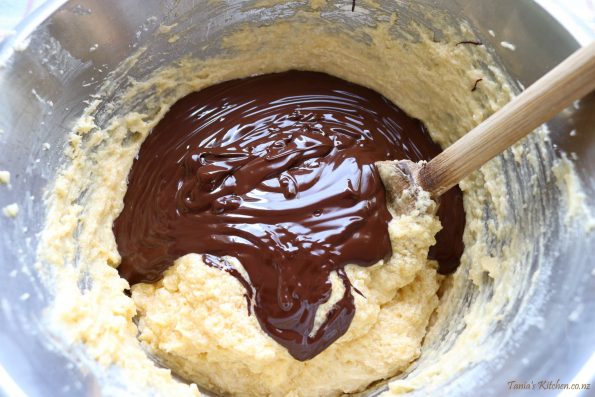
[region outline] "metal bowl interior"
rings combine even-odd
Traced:
[[[46,329],[41,317],[49,297],[34,269],[36,247],[44,216],[43,196],[64,159],[63,154],[71,128],[108,75],[139,47],[148,45],[150,57],[129,73],[140,80],[153,70],[185,55],[210,56],[209,50],[197,45],[189,48],[187,40],[170,43],[158,37],[157,26],[177,24],[176,29],[202,43],[218,40],[223,27],[259,18],[264,21],[284,18],[301,5],[299,1],[281,5],[266,13],[247,8],[249,2],[217,2],[207,7],[189,0],[157,1],[59,1],[48,3],[18,27],[18,34],[4,42],[0,49],[0,169],[11,171],[11,188],[0,188],[0,206],[18,201],[21,210],[17,219],[0,218],[0,353],[0,394],[11,396],[67,396],[113,394],[118,384],[107,390],[91,369],[91,363],[72,351]],[[595,253],[594,237],[584,234],[574,246],[551,250],[557,264],[547,276],[548,300],[542,314],[544,327],[530,327],[509,346],[505,362],[481,364],[467,370],[451,395],[476,396],[479,384],[483,395],[531,395],[531,391],[507,391],[507,381],[552,380],[583,383],[595,381],[595,272],[591,258]],[[506,71],[522,86],[527,86],[576,49],[585,38],[595,36],[576,25],[564,26],[533,1],[456,0],[445,5],[432,0],[418,0],[421,5],[442,8],[456,19],[463,18],[469,21],[483,42],[489,44]],[[595,207],[595,95],[591,95],[559,115],[550,124],[552,144],[561,152],[571,153],[586,191],[588,206]],[[329,12],[329,18],[352,7],[347,1]],[[465,380],[475,376],[483,377],[471,388],[464,388]],[[512,51],[500,45],[502,41],[515,43],[516,50]],[[383,390],[380,386],[366,394],[374,395]],[[407,7],[398,3],[392,6],[407,12]],[[422,389],[414,395],[425,395]]]

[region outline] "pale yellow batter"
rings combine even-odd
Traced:
[[[418,355],[430,316],[438,304],[437,292],[439,285],[435,269],[426,261],[428,248],[435,243],[434,236],[440,227],[435,217],[426,213],[426,208],[422,207],[409,214],[395,218],[389,228],[394,254],[388,263],[380,263],[369,269],[351,266],[346,270],[353,284],[366,298],[357,295],[355,317],[347,333],[319,355],[306,362],[297,361],[283,348],[262,331],[255,317],[247,315],[245,289],[237,280],[225,272],[206,266],[199,255],[190,254],[180,259],[166,272],[163,280],[153,285],[143,284],[134,286],[132,296],[140,315],[140,340],[148,344],[177,373],[217,392],[228,394],[263,396],[330,396],[360,390],[368,384],[404,370]],[[342,297],[343,291],[332,293]],[[332,285],[343,285],[340,281]]]
[[[391,32],[398,18],[356,30],[337,30],[319,17],[319,0],[312,11],[298,13],[294,20],[262,26],[247,26],[224,38],[225,55],[209,59],[184,59],[127,88],[113,106],[111,122],[96,126],[95,111],[102,103],[101,96],[89,108],[76,127],[67,154],[69,159],[48,198],[49,211],[39,258],[57,295],[49,316],[67,339],[82,343],[87,353],[103,365],[122,368],[132,390],[153,390],[162,395],[198,395],[197,387],[173,380],[169,369],[158,368],[149,353],[186,380],[229,396],[334,396],[363,390],[372,383],[402,373],[408,375],[389,384],[389,395],[438,384],[474,361],[488,359],[498,351],[488,337],[493,322],[510,310],[528,276],[521,255],[528,242],[510,219],[509,193],[518,187],[505,179],[503,157],[493,160],[462,183],[468,222],[464,238],[466,249],[459,272],[443,282],[426,256],[440,225],[433,213],[434,203],[422,192],[414,210],[395,212],[389,228],[393,250],[391,261],[368,268],[349,266],[346,271],[352,283],[367,299],[355,294],[356,314],[348,332],[320,355],[307,362],[298,362],[261,330],[254,316],[248,316],[243,288],[232,275],[204,265],[199,252],[178,259],[159,283],[134,285],[131,298],[124,293],[130,286],[116,274],[119,257],[111,227],[122,207],[127,174],[144,138],[177,99],[211,84],[238,77],[295,69],[322,71],[377,90],[428,127],[433,139],[445,147],[511,99],[511,89],[485,48],[453,45],[473,34],[465,26],[444,30],[445,38],[436,43],[432,32],[415,26],[416,38],[396,38]],[[514,148],[525,167],[538,168],[536,152],[546,147],[548,134],[542,130]],[[566,186],[573,177],[572,166],[559,168],[559,181]],[[143,97],[138,108],[118,114],[119,103],[131,103]],[[121,76],[144,54],[142,50],[118,70]],[[102,89],[111,93],[123,81],[116,78]],[[472,292],[474,299],[461,309],[464,294]],[[508,242],[505,248],[493,250],[493,240]],[[478,90],[470,92],[476,79],[483,78]],[[457,333],[450,332],[455,324],[465,325]],[[573,197],[574,186],[562,192]],[[483,217],[487,208],[491,215],[487,222]],[[526,187],[538,191],[538,183]]]

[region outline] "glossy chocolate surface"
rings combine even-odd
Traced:
[[[205,254],[205,263],[229,272],[245,286],[250,311],[256,316],[263,330],[299,360],[307,360],[317,355],[347,331],[354,314],[354,290],[344,272],[345,264],[371,266],[392,253],[387,227],[391,217],[385,203],[385,190],[373,162],[391,159],[429,160],[441,151],[432,141],[422,123],[410,117],[377,92],[321,73],[291,71],[225,82],[189,95],[178,101],[158,124],[143,144],[131,170],[124,208],[113,226],[122,262],[118,270],[131,284],[157,281],[176,259],[188,253]],[[456,188],[444,195],[438,212],[444,227],[429,255],[440,261],[444,273],[455,269],[463,249],[461,237],[465,221],[460,190]],[[314,330],[316,309],[331,297],[331,272],[336,272],[346,290],[328,313],[322,325]],[[223,256],[235,256],[245,268],[249,279],[245,279]]]

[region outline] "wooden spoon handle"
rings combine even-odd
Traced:
[[[494,114],[434,158],[419,171],[418,182],[422,188],[437,197],[460,182],[466,176],[509,147],[568,106],[574,101],[595,90],[595,42],[578,50]]]

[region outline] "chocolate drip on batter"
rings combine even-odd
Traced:
[[[461,41],[456,44],[455,46],[456,46],[464,44],[469,44],[479,46],[484,44],[480,41],[478,40],[464,40],[466,41]]]
[[[391,247],[387,227],[391,217],[385,205],[385,191],[373,162],[391,159],[428,160],[440,152],[420,122],[409,117],[386,99],[373,91],[321,73],[290,71],[221,83],[189,95],[176,103],[154,129],[143,144],[131,170],[123,210],[113,226],[122,260],[118,273],[132,283],[157,281],[174,260],[188,253],[205,254],[205,263],[228,272],[241,282],[262,329],[300,361],[316,356],[347,331],[354,314],[353,288],[344,272],[345,264],[369,266],[391,255]],[[439,214],[445,226],[431,255],[446,265],[445,270],[454,270],[462,251],[461,236],[464,224],[461,193],[457,188],[444,195]],[[331,298],[331,272],[336,272],[345,291],[327,314],[323,324],[314,329],[317,308]],[[250,279],[246,279],[223,256],[233,256],[242,263]]]
[[[483,78],[478,78],[480,79],[476,79],[473,86],[471,90],[473,92],[477,89],[478,85],[482,80],[483,82]]]

